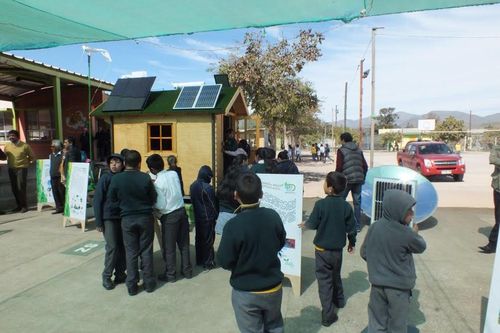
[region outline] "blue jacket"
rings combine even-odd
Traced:
[[[190,194],[196,220],[213,220],[217,219],[218,213],[216,198],[215,193],[210,183],[210,181],[213,175],[211,169],[207,166],[202,166],[199,171],[198,178],[190,187]]]

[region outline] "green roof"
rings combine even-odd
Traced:
[[[194,109],[174,110],[174,105],[181,90],[158,91],[150,93],[146,106],[143,110],[129,111],[108,111],[104,112],[103,109],[106,102],[99,105],[96,109],[92,111],[91,115],[96,117],[111,116],[130,116],[151,114],[178,113],[208,113],[221,114],[225,113],[230,103],[234,103],[235,97],[239,92],[238,88],[230,87],[222,87],[217,103],[213,109]]]

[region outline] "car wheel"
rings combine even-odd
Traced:
[[[453,175],[454,181],[458,182],[462,182],[463,180],[464,175],[463,174],[459,174],[457,175]]]

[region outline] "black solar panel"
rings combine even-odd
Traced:
[[[195,108],[214,108],[220,93],[222,85],[221,84],[218,84],[214,85],[210,85],[202,86],[202,88],[196,101]]]
[[[104,112],[113,111],[123,111],[142,110],[144,107],[150,94],[151,88],[155,80],[155,77],[145,77],[141,78],[135,78],[119,79],[116,83],[103,109]]]
[[[398,180],[385,178],[375,178],[373,195],[372,210],[372,216],[371,221],[373,222],[379,220],[382,216],[383,212],[383,208],[382,204],[384,195],[386,190],[392,189],[396,189],[404,191],[408,193],[413,196],[415,196],[416,188],[416,182],[412,181],[408,182],[401,182]]]
[[[193,105],[196,100],[196,96],[197,97],[201,87],[199,86],[186,86],[182,88],[182,89],[175,104],[173,109],[189,109],[193,108]]]

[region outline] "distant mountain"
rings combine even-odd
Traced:
[[[439,120],[443,120],[452,115],[456,119],[464,121],[466,128],[469,128],[469,113],[458,111],[431,111],[423,115],[419,115],[403,112],[395,112],[399,117],[396,122],[397,126],[402,128],[411,127],[415,128],[418,127],[418,120],[431,118],[433,115],[437,116]],[[500,112],[492,115],[482,117],[472,114],[471,120],[472,124],[471,125],[472,129],[482,129],[489,125],[491,126],[500,127]],[[358,128],[358,120],[354,120],[348,119],[346,123],[348,128]],[[366,116],[363,120],[363,127],[366,128],[370,126],[370,118]],[[343,125],[343,121],[341,119],[338,123],[340,127]]]

